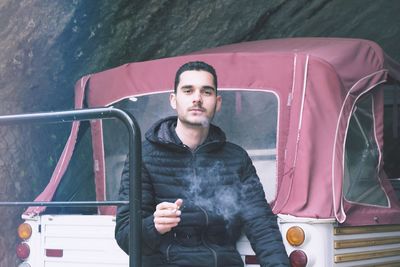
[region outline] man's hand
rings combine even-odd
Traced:
[[[175,227],[179,224],[180,220],[181,211],[179,209],[184,201],[181,199],[177,199],[174,203],[168,202],[163,202],[159,204],[156,206],[156,210],[154,213],[154,222],[156,230],[161,234],[164,234],[170,231],[174,227]]]

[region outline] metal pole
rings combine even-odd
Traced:
[[[107,206],[129,205],[129,201],[56,201],[52,202],[46,201],[32,201],[30,202],[0,202],[0,206],[19,206],[28,207],[32,206],[32,207],[36,206],[55,207],[62,207],[60,206],[66,207],[70,206],[77,207],[86,207]]]
[[[139,126],[134,117],[132,115],[131,119],[134,127],[134,131],[139,138],[137,138],[133,135],[129,135],[129,175],[130,179],[129,184],[129,229],[129,267],[141,267],[142,258],[141,243],[142,224],[141,205],[142,194],[141,171],[142,156],[141,145],[141,135]]]
[[[10,115],[6,115],[0,116],[0,125],[32,124],[43,123],[59,123],[77,121],[84,121],[86,120],[97,119],[118,118],[125,123],[128,128],[129,134],[134,134],[134,123],[129,115],[123,111],[119,109],[113,108],[92,108],[90,109],[84,109],[64,111],[57,111],[37,113],[24,114]]]

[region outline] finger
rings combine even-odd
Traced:
[[[178,217],[155,217],[154,220],[155,224],[162,224],[167,225],[172,224],[170,225],[177,224],[180,222],[180,218]]]
[[[155,216],[153,217],[176,217],[181,215],[181,211],[176,209],[163,209],[161,210],[156,210],[153,215]]]
[[[178,223],[182,220],[178,217],[154,217],[154,223],[165,224],[173,224]]]
[[[162,202],[160,203],[156,206],[156,210],[171,209],[176,209],[176,205],[175,203],[167,202]]]

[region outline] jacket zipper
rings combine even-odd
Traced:
[[[217,252],[211,247],[210,246],[205,239],[205,231],[202,231],[201,239],[202,243],[206,248],[210,250],[213,256],[214,260],[214,267],[218,267]],[[197,151],[202,147],[206,146],[210,143],[206,144],[203,144],[199,146],[194,150],[192,152],[188,146],[184,145],[184,147],[190,151],[192,155],[193,162],[195,162],[196,159],[195,159]],[[198,207],[201,209],[205,216],[206,220],[206,227],[208,227],[209,221],[208,215],[206,211],[201,207]],[[195,166],[193,166],[193,173],[195,178],[197,178],[197,174]]]
[[[170,250],[173,244],[172,242],[171,244],[169,244],[166,250],[166,259],[169,264],[170,261]]]
[[[213,248],[210,247],[205,239],[205,231],[203,231],[201,237],[201,238],[203,245],[211,251],[213,255],[214,261],[214,266],[217,267],[218,267],[217,253],[216,252]],[[209,222],[208,215],[206,211],[201,207],[199,207],[203,212],[205,214],[206,222],[206,226],[208,226]]]

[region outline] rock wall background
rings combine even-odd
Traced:
[[[117,66],[126,62],[139,61],[177,55],[211,47],[251,40],[301,36],[327,36],[364,38],[376,41],[393,57],[400,62],[400,2],[395,0],[251,0],[121,0],[107,1],[85,0],[0,0],[0,115],[70,109],[73,105],[73,87],[76,80],[83,75]],[[0,201],[22,200],[31,201],[47,183],[67,136],[67,125],[66,126],[0,127]],[[0,267],[16,266],[18,261],[15,256],[16,226],[20,221],[21,209],[0,207]]]

